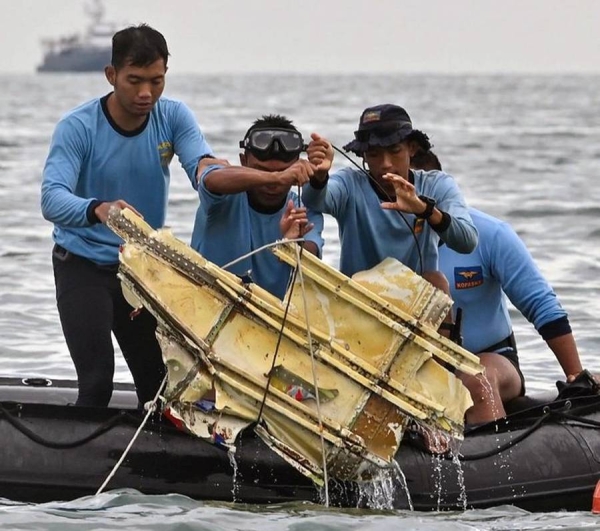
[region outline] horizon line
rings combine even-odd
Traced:
[[[555,76],[559,75],[574,76],[595,76],[600,75],[600,69],[594,70],[535,70],[531,71],[525,70],[487,70],[483,71],[465,70],[455,70],[451,71],[445,70],[363,70],[334,70],[319,72],[308,72],[300,70],[268,70],[247,70],[237,71],[231,70],[199,71],[194,70],[190,71],[180,70],[169,73],[169,77],[187,75],[212,76],[242,76],[263,75],[272,76],[276,75],[293,76],[387,76],[410,75],[421,76],[432,75],[455,76],[493,76],[497,75],[508,76]],[[8,71],[4,70],[0,76],[4,76],[30,74],[47,76],[66,75],[102,75],[104,71],[92,72],[39,72],[35,70],[22,70]]]

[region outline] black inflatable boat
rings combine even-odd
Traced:
[[[388,486],[389,505],[399,509],[434,510],[477,508],[510,504],[532,511],[590,510],[594,488],[600,477],[600,396],[581,387],[562,392],[557,400],[521,399],[507,419],[468,430],[457,457],[434,456],[425,449],[421,438],[415,434],[407,436],[396,458],[408,489],[409,495],[400,480]],[[110,473],[143,420],[144,412],[136,409],[137,400],[131,386],[117,385],[109,408],[83,408],[72,406],[76,396],[76,382],[42,379],[0,378],[0,496],[15,500],[35,502],[72,499],[95,493]],[[305,500],[319,502],[322,495],[312,483],[273,452],[249,430],[242,438],[233,457],[227,451],[178,430],[167,420],[156,415],[146,426],[107,488],[133,488],[148,494],[179,493],[199,500],[220,500],[263,504]],[[348,506],[372,504],[377,492],[365,495],[365,489],[356,485],[331,484],[329,491],[331,505]]]

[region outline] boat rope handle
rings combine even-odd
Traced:
[[[539,428],[544,421],[549,418],[552,412],[550,411],[545,411],[543,415],[529,428],[523,433],[513,439],[511,439],[505,444],[491,450],[469,455],[459,455],[459,461],[473,461],[482,459],[499,454],[515,445],[525,439]]]
[[[155,411],[157,403],[166,384],[168,375],[165,375],[152,401],[144,406],[147,410],[147,412],[145,416],[137,430],[121,456],[105,480],[96,493],[97,496],[103,491],[109,482],[116,473],[119,468],[132,447],[137,438],[146,424],[150,417]]]
[[[67,442],[54,442],[40,436],[35,433],[14,416],[6,409],[0,405],[0,416],[4,417],[11,425],[32,441],[38,444],[49,448],[61,450],[66,449],[72,449],[83,445],[89,442],[107,432],[126,421],[131,423],[133,417],[127,413],[123,412],[113,417],[99,427],[88,435],[82,438]]]
[[[555,416],[577,421],[594,426],[600,427],[600,422],[589,420],[564,413],[571,408],[571,404],[568,400],[560,410],[552,410],[549,406],[545,406],[542,411],[542,416],[538,419],[528,429],[518,436],[502,445],[492,449],[478,453],[466,455],[462,454],[458,454],[459,461],[475,461],[497,455],[509,449],[524,440],[537,430],[550,417]],[[455,458],[451,451],[439,457],[443,459],[448,460]]]
[[[520,435],[509,441],[505,444],[492,450],[475,454],[458,456],[460,461],[473,461],[493,456],[502,452],[510,448],[525,439],[540,427],[542,423],[552,417],[556,417],[576,422],[596,428],[600,428],[600,422],[575,415],[567,413],[572,407],[571,401],[567,400],[561,408],[555,410],[548,406],[544,407],[543,414],[530,428]]]

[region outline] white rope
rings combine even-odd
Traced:
[[[166,374],[152,402],[145,406],[148,410],[140,426],[139,426],[130,442],[124,451],[121,457],[115,465],[110,473],[96,493],[96,495],[100,494],[114,476],[119,468],[132,447],[135,441],[141,432],[148,420],[150,416],[156,409],[156,404],[165,385],[167,380],[167,376]]]
[[[322,455],[323,473],[325,496],[325,506],[329,507],[328,479],[325,444],[323,433],[323,425],[320,405],[319,390],[317,379],[316,366],[312,340],[309,322],[308,310],[308,306],[301,264],[299,246],[295,246],[297,269],[300,281],[305,317],[307,336],[311,358],[311,364],[313,380],[313,384],[315,388],[315,396],[319,426]]]
[[[302,243],[305,241],[304,238],[298,238],[294,239],[289,239],[279,240],[262,246],[220,267],[223,269],[226,269],[257,253],[269,248],[278,246],[286,244],[291,242]]]

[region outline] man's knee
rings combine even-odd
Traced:
[[[503,402],[513,399],[521,394],[522,381],[518,370],[508,358],[498,353],[481,353],[480,360],[493,380],[494,388],[498,390],[498,393],[501,397]]]
[[[469,391],[474,401],[481,400],[485,401],[486,397],[496,395],[500,397],[503,403],[519,395],[521,386],[521,379],[514,365],[505,357],[496,353],[484,353],[479,355],[480,361],[484,368],[483,374],[473,375],[460,374],[459,377],[465,386]]]
[[[496,393],[498,389],[497,385],[498,381],[493,371],[484,370],[483,373],[475,375],[467,375],[463,373],[459,373],[459,377],[469,392],[475,404],[482,401],[491,400]]]

